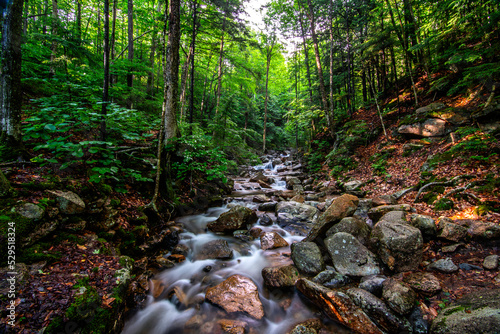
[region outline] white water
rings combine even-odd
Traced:
[[[182,222],[186,231],[182,233],[180,243],[186,245],[190,250],[184,262],[160,273],[155,278],[163,283],[167,290],[156,299],[149,295],[147,306],[127,321],[122,334],[141,334],[200,333],[200,327],[189,328],[185,325],[193,316],[204,317],[203,323],[223,319],[236,319],[244,321],[258,333],[269,334],[289,333],[294,324],[319,316],[317,310],[310,310],[294,290],[268,289],[263,285],[262,268],[291,262],[289,255],[290,247],[264,251],[260,247],[260,240],[245,242],[230,236],[220,236],[207,231],[206,226],[234,205],[243,205],[253,209],[257,208],[257,204],[245,200],[235,201],[222,207],[211,208],[205,214],[188,216],[177,219],[177,222]],[[225,314],[220,308],[203,301],[207,288],[218,284],[233,274],[239,274],[252,279],[258,287],[259,295],[264,307],[265,317],[259,321],[242,314]],[[196,254],[205,243],[217,239],[226,240],[233,251],[234,256],[233,260],[194,260]],[[268,163],[254,168],[264,172],[276,181],[270,185],[276,190],[286,190],[286,182],[277,176],[278,167]],[[303,236],[295,236],[282,229],[278,225],[264,226],[254,225],[264,231],[276,231],[290,244],[302,240]],[[333,332],[338,333],[349,333],[343,328],[333,325]]]

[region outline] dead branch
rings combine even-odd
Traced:
[[[467,175],[459,175],[448,181],[442,182],[431,182],[421,187],[418,192],[414,200],[414,204],[418,199],[421,193],[426,189],[433,186],[450,186],[455,184],[459,179],[464,178],[469,176]]]

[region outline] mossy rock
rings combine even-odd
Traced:
[[[452,200],[445,198],[441,198],[434,203],[434,210],[437,211],[441,211],[450,210],[454,208],[454,203]]]

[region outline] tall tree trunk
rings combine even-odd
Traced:
[[[79,46],[80,45],[82,40],[82,16],[81,18],[82,11],[82,7],[81,0],[77,0],[77,6],[76,25],[77,42]]]
[[[304,56],[306,68],[306,76],[308,83],[308,88],[310,104],[312,105],[313,101],[312,84],[310,70],[309,54],[306,41],[306,34],[303,22],[303,16],[302,11],[300,11],[299,16],[299,21],[301,28],[302,40],[303,44]]]
[[[323,73],[319,49],[319,45],[315,29],[315,19],[311,0],[307,0],[308,6],[308,10],[311,27],[311,32],[315,54],[317,71],[318,71],[318,78],[321,98],[323,110],[326,111],[328,110],[328,104],[326,91],[324,83]]]
[[[127,15],[128,17],[128,31],[127,29],[128,37],[128,56],[129,66],[132,66],[132,64],[134,57],[134,38],[133,15],[133,0],[129,0],[127,1],[128,7]],[[133,74],[132,74],[130,69],[129,68],[129,73],[127,75],[127,86],[131,88],[133,87]],[[133,101],[129,101],[130,106],[131,108],[132,102]]]
[[[181,74],[181,85],[180,83],[181,88],[180,97],[180,114],[179,121],[181,124],[184,120],[184,113],[186,105],[185,105],[187,90],[187,83],[189,79],[189,72],[191,61],[191,59],[193,55],[193,45],[191,44],[187,55],[186,60],[182,67]]]
[[[189,123],[191,124],[193,123],[194,105],[194,94],[195,72],[195,61],[194,63],[195,53],[196,38],[197,30],[197,13],[198,5],[197,0],[193,0],[193,18],[192,35],[192,39],[191,43],[192,45],[192,49],[191,68],[190,96],[189,105]],[[190,127],[190,133],[192,133],[192,129]]]
[[[58,35],[58,5],[57,0],[52,0],[52,14],[51,33],[53,40],[52,39],[51,50],[50,63],[50,67],[49,71],[51,76],[55,75],[55,60],[57,56],[57,43],[54,37]]]
[[[113,0],[112,15],[112,24],[111,28],[110,45],[110,59],[115,59],[115,52],[116,32],[117,10],[117,4],[118,0]],[[116,83],[117,77],[115,74],[110,74],[110,86],[114,85]]]
[[[103,61],[104,69],[103,92],[103,97],[101,113],[102,118],[101,122],[100,131],[100,140],[105,142],[106,138],[106,124],[107,108],[109,101],[109,79],[110,67],[109,63],[110,59],[110,51],[109,44],[110,36],[109,29],[110,31],[109,22],[109,0],[104,0],[104,52]]]
[[[333,2],[334,1],[330,0],[330,52],[329,56],[330,58],[329,75],[330,83],[329,96],[330,94],[329,103],[329,110],[325,111],[327,118],[327,122],[330,133],[333,135],[333,120],[334,114],[333,91],[333,81],[334,77],[333,72],[334,63],[333,59],[334,55],[334,44],[333,21]]]
[[[216,107],[214,119],[217,123],[217,119],[220,109],[220,101],[222,89],[223,62],[224,52],[224,42],[226,23],[226,15],[224,15],[222,28],[222,32],[220,46],[218,66],[218,76],[217,80],[218,82],[217,86],[216,99]],[[213,139],[215,139],[216,135],[216,130],[218,129],[214,129],[213,134]]]
[[[10,155],[13,157],[24,155],[24,149],[22,141],[21,128],[22,96],[21,78],[22,40],[22,22],[23,0],[12,0],[7,6],[7,13],[3,23],[1,57],[0,92],[0,142],[6,144],[10,151]]]
[[[275,45],[275,38],[273,35],[273,41],[272,39],[271,45],[266,47],[266,76],[265,91],[264,112],[263,136],[263,151],[265,154],[266,150],[266,135],[267,127],[268,105],[268,87],[269,73],[270,65],[272,57],[272,52]]]

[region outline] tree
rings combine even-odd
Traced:
[[[2,69],[0,77],[0,124],[1,126],[0,141],[8,147],[12,156],[17,156],[24,155],[24,149],[22,139],[21,130],[22,94],[21,81],[22,65],[21,67],[22,52],[21,48],[22,42],[22,17],[24,0],[13,0],[7,6],[3,23],[2,42],[1,58],[2,62]]]
[[[110,71],[110,67],[109,63],[110,59],[110,38],[109,15],[109,0],[104,0],[104,48],[103,65],[104,69],[103,92],[103,97],[101,113],[102,118],[101,122],[100,133],[100,140],[105,142],[106,138],[106,122],[107,108],[109,100]]]
[[[268,38],[266,35],[265,39],[267,42],[265,46],[266,66],[266,71],[265,94],[264,114],[263,137],[263,152],[266,152],[266,132],[267,128],[268,108],[269,93],[268,88],[269,76],[269,72],[273,51],[276,44],[276,40],[277,40],[276,36],[273,32]]]

